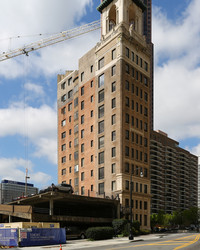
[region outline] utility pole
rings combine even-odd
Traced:
[[[27,179],[31,178],[28,176],[28,169],[26,168],[25,182],[25,197],[27,194]]]

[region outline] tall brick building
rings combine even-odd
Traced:
[[[133,207],[133,218],[141,223],[142,228],[150,229],[150,175],[149,164],[150,158],[149,154],[150,132],[152,116],[152,83],[151,78],[152,44],[148,42],[144,32],[146,7],[141,0],[103,0],[97,9],[101,14],[101,41],[79,60],[79,69],[75,71],[67,71],[65,75],[58,75],[58,183],[67,182],[73,186],[76,194],[98,197],[120,198],[123,215],[128,218],[130,203]],[[133,195],[130,201],[130,182],[133,178]]]

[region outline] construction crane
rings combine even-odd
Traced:
[[[51,36],[47,38],[42,39],[38,41],[24,46],[24,47],[9,51],[10,52],[3,52],[0,56],[0,61],[3,61],[20,55],[24,54],[28,56],[29,52],[31,52],[60,42],[88,33],[95,30],[100,29],[100,20],[98,20],[78,27],[70,30],[61,32],[57,34]]]

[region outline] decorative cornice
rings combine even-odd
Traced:
[[[107,7],[112,1],[113,3],[113,0],[103,0],[103,1],[97,8],[97,10],[101,13],[102,13],[103,9]],[[147,9],[147,6],[140,0],[132,0],[137,6],[141,8],[143,12]]]

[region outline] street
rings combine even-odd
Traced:
[[[28,247],[24,247],[23,250],[45,250],[43,249],[60,250],[61,247],[63,250],[74,249],[80,249],[84,250],[89,249],[94,250],[92,249],[99,250],[119,250],[121,249],[126,250],[134,249],[141,250],[145,249],[152,250],[157,250],[164,249],[162,250],[194,249],[200,249],[200,234],[195,232],[193,233],[188,233],[166,234],[156,234],[148,235],[137,237],[135,237],[133,241],[129,241],[128,238],[116,238],[109,240],[96,241],[80,240],[70,240],[66,242],[68,243],[61,246],[58,245],[54,246]]]

